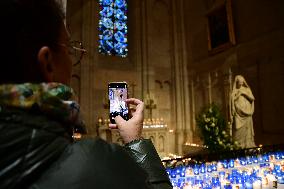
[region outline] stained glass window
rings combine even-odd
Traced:
[[[111,55],[115,55],[123,57],[127,56],[128,49],[127,36],[127,0],[99,0],[100,7],[100,11],[99,13],[100,17],[99,24],[99,52],[103,54]]]

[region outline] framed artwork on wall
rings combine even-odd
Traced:
[[[207,19],[207,23],[208,45],[208,50],[210,54],[214,54],[223,51],[228,48],[236,44],[232,14],[232,4],[231,0],[225,0],[223,3],[216,7],[215,7],[206,14]]]

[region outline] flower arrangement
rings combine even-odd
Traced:
[[[217,105],[213,104],[211,104],[203,109],[197,117],[196,120],[197,126],[199,130],[201,139],[203,139],[204,143],[204,145],[208,147],[208,151],[210,152],[214,152],[239,149],[238,148],[238,146],[237,142],[232,141],[228,131],[228,125],[229,125],[226,121]]]

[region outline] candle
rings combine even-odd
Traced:
[[[267,175],[268,183],[269,188],[272,188],[276,186],[277,189],[277,181],[274,175],[273,174],[269,174]]]
[[[264,186],[264,187],[268,185],[268,180],[266,176],[264,178],[263,176],[262,182],[262,186]]]
[[[240,189],[240,186],[237,184],[232,184],[232,189]]]
[[[261,189],[262,188],[262,184],[260,180],[258,180],[254,182],[253,185],[253,189]]]
[[[248,182],[245,182],[245,188],[248,189],[253,189],[253,185],[250,181],[246,181]]]

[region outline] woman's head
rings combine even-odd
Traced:
[[[244,78],[242,76],[238,76],[237,78],[237,82],[236,85],[237,83],[237,88],[241,88],[239,87],[243,86],[244,82]]]
[[[237,75],[235,78],[235,82],[234,83],[235,87],[233,87],[238,89],[243,86],[244,87],[248,87],[248,86],[243,76],[241,75]]]
[[[53,81],[68,83],[68,78],[71,73],[71,61],[66,46],[70,40],[63,23],[64,17],[63,12],[55,0],[0,0],[0,6],[2,9],[0,12],[0,19],[2,27],[0,31],[0,35],[2,38],[0,48],[1,65],[0,74],[0,83],[16,83],[31,82],[36,83],[40,82]]]

